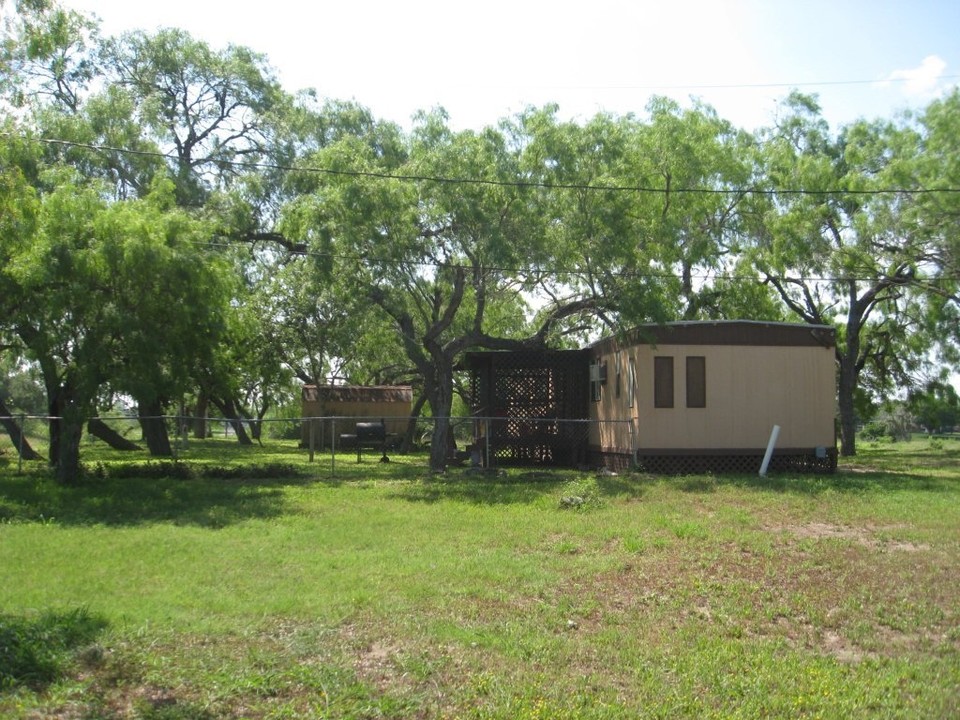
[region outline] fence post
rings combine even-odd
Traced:
[[[309,429],[308,432],[309,462],[314,463],[315,437],[316,422],[314,418],[310,418],[307,420]]]

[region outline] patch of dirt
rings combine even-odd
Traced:
[[[929,652],[939,646],[960,648],[960,635],[950,630],[955,627],[957,582],[943,582],[942,573],[952,568],[906,554],[928,550],[927,545],[889,539],[902,527],[878,525],[858,527],[818,522],[767,527],[778,540],[767,552],[734,542],[721,544],[706,557],[683,545],[635,556],[615,570],[558,587],[552,605],[565,598],[571,605],[590,608],[590,612],[576,618],[581,633],[598,632],[612,624],[644,629],[644,643],[668,642],[675,629],[693,624],[723,635],[779,639],[791,647],[828,656],[853,665],[877,657]],[[801,547],[800,539],[839,539],[841,543],[825,543],[819,548]]]
[[[855,527],[816,522],[799,525],[790,525],[767,528],[772,531],[791,534],[800,539],[837,539],[850,541],[874,550],[885,551],[893,551],[916,552],[928,550],[929,546],[925,544],[887,539],[876,535],[900,529],[900,526]]]
[[[831,630],[828,630],[821,635],[821,647],[824,652],[842,662],[854,664],[863,661],[868,655],[857,648],[844,638],[838,633]]]
[[[360,674],[370,676],[382,676],[385,670],[391,666],[391,659],[399,653],[398,649],[384,642],[376,641],[359,652],[355,664]]]

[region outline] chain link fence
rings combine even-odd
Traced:
[[[18,470],[22,470],[24,461],[33,461],[46,459],[48,455],[49,439],[49,425],[50,417],[21,414],[12,416],[0,416],[0,463],[10,464],[12,455],[16,460]]]
[[[400,455],[427,467],[437,419],[429,417],[388,417],[330,416],[252,420],[215,417],[114,415],[89,418],[85,426],[80,457],[93,448],[114,449],[124,454],[116,457],[188,460],[209,440],[234,441],[240,446],[250,446],[250,462],[263,462],[262,449],[302,454],[309,463],[329,463],[333,473],[341,463],[387,460]],[[502,466],[541,466],[574,467],[587,465],[590,445],[615,436],[631,441],[630,424],[625,421],[602,422],[583,420],[499,416],[495,417],[449,417],[448,443],[443,453],[447,465],[486,468]],[[24,462],[48,458],[50,425],[59,418],[31,415],[0,416],[0,459],[8,466],[15,460],[21,470]],[[150,438],[152,430],[155,438],[168,443],[164,452],[156,453]],[[231,452],[233,462],[242,461]]]

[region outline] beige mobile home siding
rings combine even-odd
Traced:
[[[661,344],[654,348],[643,343],[618,350],[606,347],[594,360],[607,363],[607,379],[600,402],[591,404],[591,418],[603,421],[631,420],[627,423],[605,422],[594,428],[590,443],[606,452],[627,453],[644,449],[712,450],[751,450],[764,448],[774,424],[781,426],[778,447],[801,448],[834,447],[834,407],[835,367],[833,348],[816,345],[784,346]],[[674,359],[674,408],[654,408],[654,356],[668,356]],[[686,357],[704,356],[706,376],[706,407],[688,409],[686,394]],[[632,356],[637,366],[634,406],[629,408],[628,363]],[[617,397],[618,358],[621,388]]]

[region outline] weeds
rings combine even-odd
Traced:
[[[77,609],[61,613],[46,613],[35,617],[0,614],[0,690],[7,690],[21,686],[39,689],[59,678],[77,649],[91,644],[106,626],[106,622],[85,609]],[[85,662],[89,664],[96,661],[97,653],[92,646],[86,648],[84,654]]]

